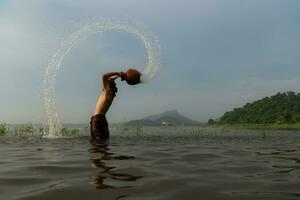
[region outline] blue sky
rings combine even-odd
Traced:
[[[149,83],[134,87],[130,87],[118,81],[119,93],[108,115],[109,121],[118,122],[139,118],[171,109],[175,109],[187,116],[196,120],[203,121],[221,116],[224,112],[253,100],[281,91],[294,90],[299,93],[300,87],[300,41],[299,36],[300,2],[296,0],[243,0],[192,0],[180,1],[154,0],[150,1],[142,0],[89,0],[85,1],[71,0],[44,0],[8,1],[0,0],[0,85],[1,89],[0,108],[0,121],[11,123],[31,122],[38,123],[46,121],[42,98],[42,84],[47,63],[63,37],[77,30],[80,26],[94,18],[109,18],[122,19],[127,18],[142,22],[158,37],[162,50],[161,66],[156,77]],[[92,36],[75,47],[66,58],[57,79],[57,105],[62,122],[87,123],[93,113],[100,90],[100,74],[104,72],[126,70],[128,66],[135,66],[140,70],[145,62],[145,51],[141,42],[127,33],[109,32]]]

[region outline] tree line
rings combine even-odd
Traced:
[[[279,93],[270,97],[266,97],[262,99],[247,104],[240,108],[236,108],[231,111],[227,112],[222,116],[218,122],[224,124],[249,124],[253,123],[258,124],[273,124],[275,123],[280,124],[284,124],[295,123],[300,122],[300,93],[296,93],[292,91],[287,92]]]

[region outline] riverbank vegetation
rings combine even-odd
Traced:
[[[227,112],[220,118],[219,123],[224,124],[291,124],[300,122],[300,93],[296,94],[295,92],[289,91],[290,92],[278,93],[270,97],[266,97],[262,99],[255,101],[252,103],[248,103],[244,106],[240,108],[236,108],[231,111]]]
[[[287,92],[279,93],[270,97],[266,97],[262,99],[247,104],[239,108],[235,108],[231,111],[226,112],[219,120],[214,120],[210,119],[207,124],[210,126],[217,127],[243,128],[248,129],[266,129],[289,130],[300,130],[300,93],[296,93],[292,91]]]

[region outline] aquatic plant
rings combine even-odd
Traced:
[[[195,134],[200,137],[202,137],[203,136],[205,132],[205,128],[201,127],[195,127],[197,128],[193,130],[194,134]]]
[[[206,128],[201,127],[197,127],[195,131],[196,135],[201,136],[203,136],[206,130],[204,129]]]
[[[61,128],[61,131],[60,131],[62,135],[69,135],[69,129],[67,128]]]
[[[226,126],[222,126],[221,129],[222,132],[226,133],[230,131],[230,127],[225,125]]]
[[[4,135],[8,132],[8,128],[6,123],[4,122],[3,121],[0,125],[0,136],[3,135]]]
[[[72,135],[76,135],[80,133],[80,130],[75,128],[76,129],[71,129],[71,133]]]
[[[44,133],[45,129],[46,128],[41,127],[43,128],[40,128],[38,129],[40,133]]]
[[[121,133],[123,134],[126,133],[134,134],[138,136],[140,136],[142,132],[143,128],[143,126],[141,125],[119,125],[118,127],[117,125],[117,130]]]
[[[124,133],[130,131],[130,127],[129,127],[126,125],[122,124],[122,125],[117,126],[117,130],[122,133]]]
[[[185,133],[187,130],[187,128],[183,125],[181,125],[180,128],[182,133]]]
[[[210,126],[208,127],[218,128],[222,130],[223,132],[227,132],[231,129],[240,129],[259,130],[300,130],[300,121],[299,123],[289,124],[280,124],[276,123],[264,124],[218,124]]]
[[[33,134],[35,130],[32,124],[28,124],[24,125],[19,125],[15,127],[14,128],[13,130],[14,134],[19,136],[26,135],[33,135]]]
[[[135,128],[135,132],[137,136],[140,136],[142,131],[142,128],[144,127],[140,126],[136,126]]]
[[[90,127],[86,126],[82,128],[83,133],[88,134],[89,134],[90,130],[89,132],[89,128]]]
[[[61,132],[62,136],[72,136],[76,135],[80,133],[80,130],[76,128],[69,128],[63,127],[62,129],[61,127]]]

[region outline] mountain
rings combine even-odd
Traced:
[[[143,125],[154,126],[161,125],[163,122],[168,124],[177,125],[183,125],[181,124],[188,125],[192,125],[199,124],[199,122],[192,120],[186,117],[181,114],[176,110],[169,110],[171,111],[167,111],[160,114],[154,115],[149,116],[142,119],[134,120],[127,122],[126,125]]]
[[[282,93],[278,93],[270,97],[266,97],[256,101],[249,103],[242,107],[233,109],[232,111],[227,112],[220,118],[219,123],[236,124],[248,124],[252,123],[261,124],[271,124],[275,123],[279,124],[294,123],[300,122],[300,93],[296,94],[295,92],[290,91]]]

